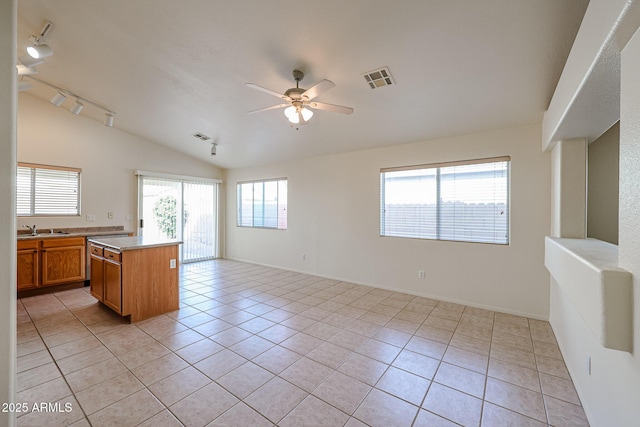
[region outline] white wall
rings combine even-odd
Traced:
[[[539,150],[541,131],[540,124],[525,127],[307,159],[268,166],[227,171],[227,230],[226,257],[294,270],[492,309],[547,319],[549,311],[549,276],[543,265],[544,239],[550,229],[550,155]],[[509,246],[379,237],[380,168],[489,157],[511,155],[511,242]],[[276,177],[288,177],[288,227],[286,231],[243,228],[236,227],[235,185],[239,181]],[[418,279],[418,270],[426,270],[426,279]]]
[[[16,402],[16,245],[14,236],[15,220],[15,189],[16,139],[16,109],[15,102],[16,96],[15,65],[16,51],[16,28],[17,0],[1,0],[0,5],[0,75],[0,242],[0,313],[0,403]],[[15,425],[15,413],[0,412],[0,425],[10,427]]]
[[[618,266],[633,274],[633,350],[629,352],[607,349],[602,346],[575,308],[574,304],[556,281],[551,279],[550,303],[551,307],[550,321],[562,352],[564,359],[591,425],[595,427],[624,426],[637,426],[640,419],[640,264],[640,180],[640,84],[640,35],[637,31],[640,21],[640,5],[637,1],[609,0],[591,0],[588,10],[560,81],[569,82],[577,89],[586,82],[601,82],[604,76],[615,82],[620,79],[620,137],[618,243]],[[549,114],[545,117],[550,125],[562,120],[567,120],[566,128],[574,130],[570,137],[585,137],[592,127],[591,116],[572,113],[564,117]],[[561,95],[550,104],[558,107],[554,111],[572,111],[571,100],[576,98],[578,94],[558,90]],[[602,59],[599,54],[607,47],[621,49],[621,66],[610,59]],[[599,79],[588,78],[575,64],[594,64],[592,68],[600,70]],[[588,100],[596,115],[601,108],[619,110],[604,103],[596,96]],[[587,372],[586,356],[591,356],[591,374]],[[589,88],[587,92],[596,93],[602,88]],[[612,111],[602,111],[602,115],[609,116]],[[543,146],[548,146],[548,140],[543,139]],[[577,45],[584,49],[574,49]]]
[[[122,225],[129,231],[136,232],[137,202],[137,177],[133,174],[136,169],[183,175],[212,178],[223,178],[223,171],[213,166],[118,129],[105,127],[101,123],[81,115],[75,116],[66,109],[56,107],[23,91],[18,98],[18,161],[32,163],[82,168],[82,185],[81,216],[62,218],[18,218],[18,227],[28,224],[34,224],[43,229],[53,227],[82,227]],[[96,222],[86,222],[86,215],[95,215]],[[108,219],[107,212],[114,212],[114,220]],[[126,221],[126,215],[132,215],[131,221]]]
[[[598,139],[589,144],[588,151],[588,176],[587,217],[587,236],[618,245],[618,223],[619,151],[620,125],[616,123]]]

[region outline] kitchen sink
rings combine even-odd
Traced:
[[[18,236],[23,237],[36,237],[53,236],[60,235],[60,236],[64,235],[68,235],[70,233],[63,231],[39,231],[34,235],[30,233],[18,234]]]

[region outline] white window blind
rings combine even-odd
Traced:
[[[287,179],[282,179],[266,180],[246,182],[237,183],[237,225],[243,227],[287,229]]]
[[[380,174],[381,178],[381,236],[387,236],[504,244],[509,244],[509,175],[510,157],[497,158],[429,165],[382,169]]]
[[[17,216],[80,216],[80,185],[81,169],[64,167],[48,166],[19,163],[17,169]]]

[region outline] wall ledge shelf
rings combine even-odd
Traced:
[[[574,239],[545,237],[545,265],[554,279],[568,296],[582,318],[605,348],[631,352],[633,348],[632,328],[633,318],[632,277],[631,273],[618,267],[618,246],[595,239]]]

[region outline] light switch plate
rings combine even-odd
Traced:
[[[176,259],[170,259],[170,269],[175,269],[176,267]]]

